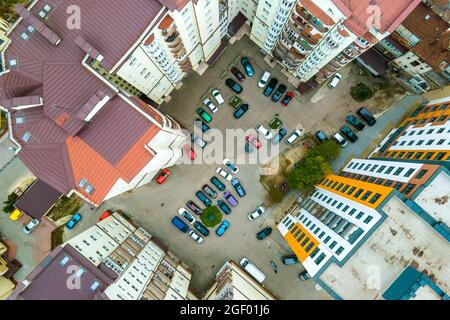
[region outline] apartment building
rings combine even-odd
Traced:
[[[251,277],[249,274],[233,261],[227,261],[224,265],[217,273],[214,282],[208,290],[202,300],[275,300],[276,298]]]
[[[0,300],[6,300],[8,296],[12,293],[15,287],[15,284],[10,280],[11,276],[11,274],[7,274],[10,269],[7,260],[3,257],[5,256],[7,252],[7,248],[5,244],[4,243],[0,241]]]
[[[372,159],[413,162],[443,165],[449,168],[450,158],[450,85],[443,89],[430,92],[422,96],[423,101],[414,112],[403,121],[398,128],[393,129],[377,147],[369,157]]]
[[[125,215],[116,212],[87,230],[56,249],[17,287],[9,299],[79,299],[88,300],[92,299],[107,300],[181,300],[186,299],[192,272],[174,253],[166,249],[144,229],[136,224]]]
[[[0,19],[0,51],[1,53],[8,44],[9,42],[8,36],[7,38],[8,31],[10,28],[10,24],[9,26],[8,22],[1,18]]]
[[[366,0],[357,2],[347,1],[321,0],[282,0],[280,1],[258,1],[258,7],[252,28],[251,37],[265,52],[271,54],[287,70],[295,76],[302,82],[306,82],[312,79],[320,83],[327,79],[342,67],[383,39],[393,32],[421,0],[383,1],[377,1],[376,5]]]

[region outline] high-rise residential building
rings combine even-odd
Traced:
[[[424,100],[419,107],[402,122],[398,128],[393,129],[383,141],[379,145],[370,156],[371,159],[388,159],[394,161],[402,161],[423,163],[430,164],[440,164],[450,168],[450,85],[443,89],[430,92],[422,96]]]
[[[237,264],[233,260],[225,263],[223,267],[217,273],[214,281],[210,288],[207,291],[203,298],[205,300],[275,300],[276,298],[264,288],[244,270]]]
[[[192,272],[175,254],[163,246],[144,229],[136,224],[125,215],[116,212],[56,249],[37,266],[23,282],[19,284],[9,299],[47,299],[88,300],[92,299],[107,300],[181,300],[186,299]]]

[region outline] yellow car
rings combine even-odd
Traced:
[[[10,216],[10,219],[14,221],[16,221],[20,219],[23,214],[22,212],[17,209],[16,208]]]

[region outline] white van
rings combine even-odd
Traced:
[[[342,78],[342,75],[338,73],[337,72],[329,82],[328,85],[331,89],[334,89],[339,83]]]
[[[240,261],[240,265],[256,280],[260,283],[262,284],[262,283],[265,279],[265,274],[259,269],[250,261],[246,258],[244,258]]]

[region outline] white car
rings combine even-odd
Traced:
[[[299,139],[302,135],[303,134],[301,130],[299,129],[297,129],[285,140],[286,144],[291,145]]]
[[[206,142],[198,136],[194,134],[192,134],[191,137],[191,141],[195,143],[203,149],[206,147],[207,143],[208,142]]]
[[[231,181],[233,177],[232,175],[228,173],[224,170],[222,168],[218,167],[216,171],[216,173],[217,173],[222,176],[225,180],[230,181]]]
[[[213,104],[209,98],[206,98],[202,100],[203,104],[209,108],[213,113],[216,113],[218,110],[218,108]]]
[[[25,234],[29,234],[39,225],[40,221],[36,219],[32,219],[23,229],[23,231]]]
[[[340,133],[336,133],[333,135],[333,139],[337,142],[338,142],[339,145],[344,148],[348,146],[348,142]]]
[[[203,243],[204,239],[192,230],[190,230],[188,234],[189,234],[189,235],[193,240],[199,244]]]
[[[212,95],[220,106],[222,104],[225,102],[224,99],[219,90],[216,89],[212,91]]]
[[[248,215],[248,219],[251,221],[255,220],[257,218],[263,214],[265,213],[265,208],[262,206],[260,206],[257,208],[252,212]]]
[[[268,140],[270,140],[272,137],[272,132],[266,128],[262,125],[258,125],[256,128],[257,131]]]
[[[178,211],[179,215],[181,215],[189,224],[193,224],[196,220],[193,215],[189,213],[186,209],[182,207]]]
[[[230,160],[229,159],[225,159],[224,158],[223,163],[227,169],[229,169],[233,174],[237,174],[239,171],[239,169],[237,165]]]
[[[267,82],[269,79],[271,75],[272,74],[268,71],[264,71],[263,75],[262,75],[261,79],[258,84],[258,87],[263,88],[266,86]]]
[[[336,88],[336,87],[339,83],[342,78],[342,75],[338,73],[336,73],[333,77],[328,83],[328,87],[332,89]]]

